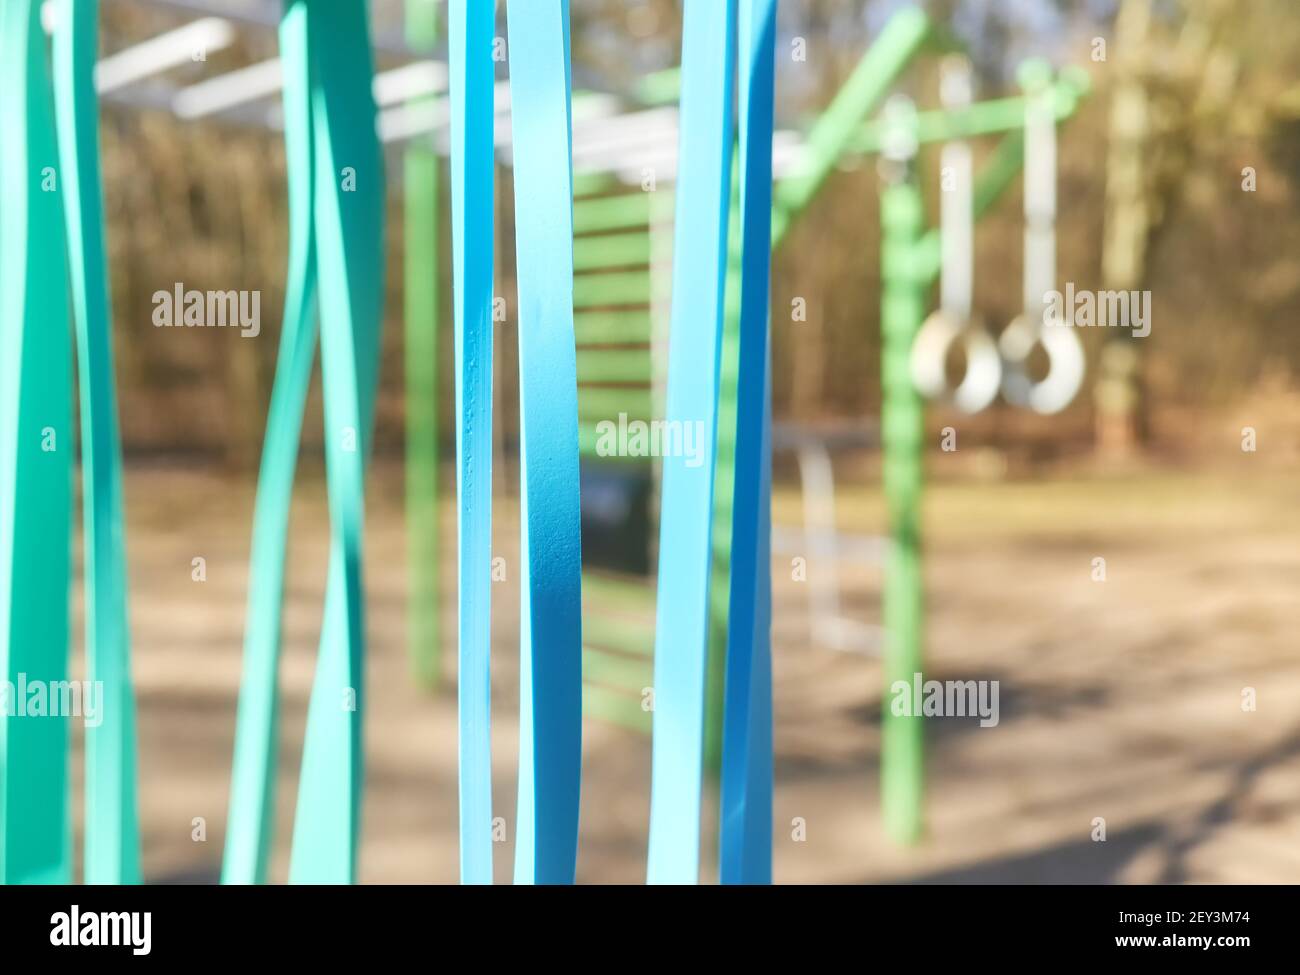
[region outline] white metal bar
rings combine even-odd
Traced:
[[[283,81],[282,65],[279,58],[273,58],[202,81],[178,90],[172,101],[173,110],[180,118],[192,120],[275,95],[280,91]]]
[[[96,87],[100,95],[111,92],[184,63],[196,60],[214,50],[220,50],[233,42],[236,33],[230,22],[221,18],[210,17],[198,20],[125,49],[101,60],[95,69]]]
[[[383,108],[446,91],[448,82],[448,69],[445,63],[432,60],[420,60],[376,74],[372,85],[377,106]]]

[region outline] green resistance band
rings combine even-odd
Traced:
[[[365,459],[371,438],[380,344],[384,277],[384,163],[377,134],[367,4],[309,0],[307,29],[315,172],[314,201],[321,311],[321,351],[325,409],[326,460],[331,522],[331,551],[325,612],[315,681],[309,705],[290,864],[290,881],[297,883],[352,883],[356,873],[364,763],[362,738],[364,647],[363,537]]]
[[[69,728],[67,719],[26,714],[27,687],[56,687],[68,678],[68,590],[71,499],[71,339],[68,324],[66,256],[51,89],[39,0],[3,0],[0,15],[0,302],[0,675],[19,696],[0,711],[0,880],[6,883],[69,883],[71,876],[67,767]]]
[[[279,31],[283,76],[284,129],[290,222],[288,267],[282,330],[258,482],[250,564],[246,630],[233,763],[231,793],[222,881],[231,884],[265,883],[273,833],[279,696],[278,674],[281,639],[281,616],[288,526],[300,435],[317,340],[315,288],[316,261],[313,216],[313,161],[310,83],[307,70],[307,5],[292,1],[286,4]]]
[[[346,883],[355,880],[363,770],[361,723],[364,634],[362,575],[363,482],[377,378],[383,279],[383,169],[375,122],[366,5],[286,0],[280,31],[284,86],[291,234],[285,320],[259,486],[250,577],[249,618],[237,729],[224,883],[264,882],[273,818],[278,699],[277,678],[286,532],[298,443],[315,342],[315,289],[319,270],[327,472],[331,518],[331,550],[317,671],[309,707],[290,868],[292,882]]]
[[[534,0],[509,0],[508,11],[513,138],[517,273],[518,278],[523,580],[521,584],[520,733],[515,883],[573,883],[576,869],[581,761],[581,572],[576,355],[573,315],[573,264],[569,0],[539,3]]]
[[[61,175],[68,243],[79,369],[82,445],[84,574],[87,678],[103,688],[102,722],[86,728],[84,877],[87,883],[121,884],[141,882],[136,788],[136,747],[134,694],[131,683],[120,437],[117,423],[110,325],[110,309],[98,140],[98,102],[94,85],[99,7],[97,0],[58,0],[53,45],[54,85]]]
[[[481,0],[451,0],[448,11],[451,119],[452,224],[456,377],[458,534],[458,688],[460,856],[462,883],[490,884],[493,880],[490,719],[490,610],[493,324],[491,315],[494,235],[494,67],[492,49],[495,26],[495,4]]]

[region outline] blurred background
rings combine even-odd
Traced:
[[[1138,341],[1122,329],[1081,329],[1089,372],[1073,405],[1049,417],[997,404],[975,416],[928,409],[924,518],[927,677],[1000,681],[1002,718],[994,728],[956,717],[927,721],[927,828],[915,847],[888,841],[879,817],[880,593],[885,509],[880,487],[880,177],[876,157],[847,150],[773,253],[775,839],[777,882],[947,881],[1070,882],[1297,882],[1300,872],[1300,296],[1300,17],[1293,0],[937,0],[923,5],[945,36],[970,51],[980,100],[1017,94],[1016,67],[1030,55],[1087,71],[1092,91],[1060,129],[1057,246],[1060,285],[1151,292],[1151,334]],[[172,52],[103,91],[102,142],[126,489],[146,876],[155,881],[214,880],[224,836],[254,493],[282,312],[288,227],[272,0],[103,0],[102,53],[107,59],[163,36]],[[445,116],[445,3],[377,0],[371,4],[388,172],[388,294],[374,461],[368,489],[368,784],[361,878],[371,883],[456,880],[454,411]],[[659,413],[672,238],[672,178],[681,15],[677,0],[572,0],[582,422]],[[641,708],[653,641],[656,472],[653,464],[604,463],[583,443],[587,714],[579,881],[643,881],[649,796],[649,714]],[[497,879],[510,877],[518,698],[518,389],[508,94],[498,105],[495,535],[500,577],[493,586],[495,805],[506,826]],[[900,3],[893,0],[779,0],[776,171],[797,173],[802,145]],[[318,384],[307,406],[285,600],[285,701],[275,879],[284,879],[298,759],[322,606],[328,529]],[[1021,311],[1023,210],[1018,179],[976,227],[974,308],[996,332]],[[233,329],[154,329],[153,294],[184,288],[261,292],[261,334],[244,339]],[[924,109],[938,106],[937,59],[920,55],[894,86]],[[938,146],[920,157],[930,225],[938,222]],[[713,812],[705,821],[706,877],[716,876]],[[974,140],[977,168],[998,142]],[[716,614],[714,644],[725,637],[725,604]],[[725,537],[719,544],[718,586],[725,587]]]

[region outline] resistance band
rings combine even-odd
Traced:
[[[726,667],[721,789],[720,877],[723,883],[770,883],[772,838],[772,748],[770,498],[770,391],[769,296],[771,240],[772,155],[776,0],[741,0],[738,21],[739,49],[739,155],[741,223],[741,295],[729,621]]]
[[[290,864],[290,881],[296,883],[350,883],[355,881],[364,765],[362,738],[364,647],[364,594],[362,577],[365,461],[371,437],[381,329],[384,273],[384,169],[377,133],[366,4],[308,1],[307,29],[313,124],[315,225],[321,308],[321,348],[327,475],[331,522],[331,550],[325,610],[314,686],[309,705]]]
[[[121,456],[112,360],[109,299],[98,140],[98,105],[94,83],[99,3],[82,0],[59,0],[53,42],[53,57],[60,172],[66,222],[79,371],[82,448],[86,678],[102,689],[102,722],[85,728],[85,883],[98,884],[139,883],[141,878],[136,783],[136,739],[127,614],[127,569],[124,549]]]
[[[224,882],[249,883],[265,881],[273,815],[278,703],[278,667],[285,542],[298,444],[316,337],[314,291],[318,266],[322,301],[322,356],[327,472],[331,520],[331,549],[317,671],[308,712],[290,868],[292,882],[346,883],[355,880],[363,768],[361,721],[364,645],[362,572],[363,481],[376,382],[383,282],[383,170],[375,123],[366,5],[287,0],[280,27],[291,226],[289,270],[284,324],[259,486],[250,577],[249,617],[237,731]]]
[[[284,129],[289,208],[289,255],[282,330],[259,475],[250,562],[246,630],[233,763],[230,805],[222,880],[229,884],[265,883],[274,823],[282,601],[288,526],[300,436],[317,339],[315,292],[315,243],[313,223],[313,150],[307,43],[307,6],[291,0],[285,7],[279,30],[283,80]]]
[[[458,533],[458,631],[459,791],[461,880],[468,884],[492,884],[490,701],[490,612],[493,322],[491,316],[494,232],[494,65],[492,58],[495,17],[494,4],[475,0],[451,0],[448,8],[451,120],[452,222],[456,377]]]
[[[572,199],[569,4],[511,0],[508,7],[513,132],[517,272],[518,282],[522,509],[521,686],[516,883],[573,883],[576,868],[581,756],[581,573],[576,361],[573,311]]]
[[[5,121],[0,146],[0,395],[0,676],[19,692],[13,708],[0,709],[0,881],[7,883],[70,883],[71,871],[67,768],[69,726],[66,719],[25,714],[28,686],[59,687],[68,677],[68,591],[71,497],[71,346],[67,302],[67,267],[50,81],[38,0],[3,0],[0,17],[0,117]]]
[[[731,169],[735,0],[688,0],[684,8],[679,149],[666,411],[669,428],[699,430],[707,461],[691,468],[684,455],[663,458],[655,650],[652,779],[647,880],[652,883],[696,883],[698,879],[714,466]]]

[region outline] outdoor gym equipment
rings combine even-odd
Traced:
[[[1051,284],[1052,267],[1036,247],[1050,244],[1043,201],[1055,178],[1054,157],[1044,152],[1060,120],[1071,115],[1087,88],[1087,76],[1070,70],[1053,79],[1047,65],[1029,61],[1020,74],[1027,81],[1025,97],[971,104],[966,108],[920,113],[909,101],[898,99],[859,144],[882,151],[882,393],[881,428],[884,484],[890,535],[882,597],[885,690],[922,672],[923,585],[921,567],[919,502],[922,483],[923,405],[915,382],[915,340],[921,326],[928,289],[943,266],[942,230],[927,230],[916,162],[920,145],[983,134],[1007,133],[989,158],[971,193],[973,219],[978,219],[1009,184],[1022,164],[1035,170],[1027,180],[1027,207],[1037,215],[1026,233],[1027,246],[1036,249],[1027,259],[1025,309],[1031,309]],[[881,798],[886,829],[898,842],[913,842],[923,827],[923,718],[919,715],[896,715],[888,706],[882,709]],[[1029,390],[1024,403],[1042,413],[1061,409],[1078,388],[1083,357],[1072,358],[1078,339],[1068,327],[1035,329],[1028,344],[1001,343],[1005,395],[1007,374],[1018,375],[1036,340],[1055,353],[1052,373]],[[924,351],[937,358],[938,342]],[[1023,390],[1013,382],[1012,397]]]
[[[946,400],[968,414],[987,408],[1000,390],[1009,403],[1047,414],[1058,412],[1072,401],[1082,383],[1085,357],[1077,334],[1063,322],[1045,322],[1044,297],[1055,285],[1055,238],[1056,120],[1050,71],[1041,62],[1029,62],[1022,68],[1021,81],[1024,88],[1024,205],[1025,221],[1022,313],[1014,319],[995,342],[971,316],[973,241],[972,166],[969,146],[962,140],[947,141],[940,152],[944,183],[940,197],[942,265],[940,308],[924,322],[912,347],[912,377],[919,392],[928,398]],[[946,108],[957,109],[969,104],[969,69],[962,58],[946,58],[941,76],[941,98]],[[946,368],[950,349],[960,340],[966,356],[965,376],[955,388],[949,388]],[[1042,347],[1048,358],[1048,373],[1040,380],[1030,378],[1029,360],[1036,345]],[[909,130],[900,120],[893,130],[903,134]],[[913,111],[900,102],[896,107],[899,112]]]
[[[1043,175],[1054,166],[1054,128],[1086,89],[1079,77],[1026,68],[1026,97],[970,104],[952,67],[940,113],[894,101],[881,122],[863,124],[911,61],[938,41],[926,16],[910,8],[895,15],[803,143],[798,165],[772,180],[775,0],[692,0],[686,7],[676,188],[654,198],[677,208],[665,418],[706,427],[705,464],[665,458],[655,656],[649,880],[697,880],[703,766],[716,746],[721,765],[721,876],[726,883],[770,880],[771,800],[769,255],[844,156],[885,152],[889,177],[883,191],[882,444],[891,536],[885,594],[886,683],[921,670],[919,503],[922,411],[911,373],[928,288],[943,268],[943,308],[970,354],[971,224],[1009,184],[1027,154],[1026,311],[1050,284],[1054,261],[1043,257],[1055,209]],[[363,770],[364,636],[361,560],[363,484],[376,391],[383,271],[383,175],[365,5],[286,0],[279,25],[290,208],[290,248],[284,325],[259,479],[224,881],[262,882],[270,849],[278,723],[278,665],[287,517],[320,308],[331,553],[318,664],[308,716],[290,869],[293,882],[355,880]],[[103,680],[117,713],[88,739],[86,879],[138,879],[118,448],[113,409],[91,75],[96,5],[59,0],[52,117],[37,3],[3,0],[1,98],[8,135],[0,152],[0,350],[0,603],[5,675],[65,676],[69,454],[53,445],[69,433],[61,209],[68,219],[86,442],[87,640],[91,674]],[[572,881],[576,854],[582,696],[578,456],[592,447],[593,420],[628,402],[650,413],[662,368],[651,345],[656,215],[644,192],[634,204],[591,177],[575,178],[567,4],[509,4],[519,296],[523,500],[520,776],[516,881]],[[462,880],[487,883],[492,875],[489,713],[493,109],[491,4],[452,0],[449,21],[459,509]],[[3,879],[61,879],[67,877],[66,724],[3,721],[0,746]],[[920,831],[921,725],[885,711],[881,790],[891,833],[908,839]],[[977,180],[960,145],[944,153],[958,177],[937,231],[926,231],[915,161],[920,145],[1010,132]],[[1047,382],[1009,379],[1028,350],[1004,340],[1000,365],[1004,396],[1046,412],[1069,390],[1069,351],[1054,356]],[[410,364],[413,445],[435,437],[431,370]],[[425,219],[436,162],[408,155],[408,223]],[[411,494],[434,485],[432,442],[414,455]],[[432,319],[407,324],[410,355],[430,353]],[[929,384],[968,410],[988,400],[987,388],[948,389]],[[722,687],[721,744],[710,745],[709,698]],[[32,175],[57,154],[59,192],[44,192]],[[600,334],[632,336],[627,348],[574,348]],[[430,592],[432,545],[419,544],[420,594]],[[408,315],[433,308],[429,291],[410,290]],[[433,254],[433,237],[407,225],[418,255]],[[1037,328],[1030,342],[1048,345],[1070,330]],[[437,657],[416,653],[416,672],[429,681]],[[432,28],[414,16],[408,32],[426,45]],[[630,687],[645,673],[642,633]],[[738,118],[732,119],[732,70],[739,72]],[[432,633],[428,612],[413,612],[420,634]],[[604,387],[630,376],[635,395]],[[405,279],[429,278],[413,258]],[[604,624],[592,640],[609,641],[616,628]]]
[[[1006,362],[1003,378],[1003,395],[1012,403],[1046,414],[1058,412],[1072,401],[1082,383],[1085,366],[1082,345],[1070,322],[1046,321],[1044,301],[1046,293],[1055,288],[1056,137],[1056,119],[1053,111],[1049,72],[1043,64],[1031,61],[1021,69],[1021,83],[1025,90],[1024,255],[1024,297],[1022,315],[1013,320],[999,338],[999,348]],[[1040,344],[1048,356],[1049,368],[1043,379],[1035,381],[1028,375],[1028,363],[1034,344]]]
[[[978,413],[994,400],[1001,384],[1002,366],[997,344],[980,322],[972,319],[974,255],[972,197],[973,163],[970,145],[963,140],[951,140],[941,148],[940,226],[942,249],[942,272],[940,280],[940,307],[922,325],[912,346],[912,378],[919,392],[930,399],[944,398],[965,413]],[[969,63],[959,55],[951,55],[941,65],[941,102],[947,110],[966,108],[971,102],[971,72]],[[949,389],[946,370],[949,349],[960,340],[966,356],[965,375],[955,389]]]

